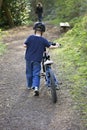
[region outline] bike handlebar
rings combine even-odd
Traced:
[[[56,43],[52,42],[49,42],[51,45],[56,46]]]
[[[61,44],[53,42],[48,42],[53,46],[61,47]]]

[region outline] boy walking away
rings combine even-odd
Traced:
[[[43,8],[41,3],[39,2],[36,7],[36,13],[38,17],[38,21],[41,22],[42,20]]]
[[[41,62],[43,57],[43,53],[46,47],[48,47],[52,46],[50,42],[48,42],[48,40],[43,37],[42,36],[45,31],[45,25],[43,23],[39,22],[35,24],[33,29],[35,30],[35,34],[29,36],[25,42],[24,45],[24,47],[26,47],[25,57],[26,61],[26,71],[27,87],[28,89],[32,89],[34,90],[34,94],[35,96],[39,96],[40,79],[40,78]]]

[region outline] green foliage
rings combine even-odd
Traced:
[[[78,21],[80,22],[77,22],[72,30],[67,33],[67,35],[72,36],[73,34],[73,39],[71,39],[75,42],[72,44],[76,44],[75,45],[80,47],[78,49],[82,51],[83,51],[83,53],[87,54],[87,16],[81,17],[81,20]],[[75,39],[76,40],[74,40],[74,39]]]
[[[14,23],[16,24],[14,25],[22,25],[28,23],[29,19],[30,5],[29,1],[27,0],[21,0],[23,1],[19,0],[14,1],[16,0],[5,0],[4,3],[5,1],[5,5],[9,11],[11,15],[11,19],[12,18]],[[2,8],[0,14],[0,21],[1,21],[0,25],[7,25],[8,24],[8,20],[6,16],[9,14],[6,14],[5,10]]]
[[[58,56],[59,54],[64,62],[61,62],[61,66],[62,64],[65,68],[64,74],[65,72],[66,74],[66,78],[72,83],[69,87],[71,88],[71,92],[72,96],[77,103],[77,110],[78,108],[81,114],[82,119],[85,125],[86,125],[87,113],[87,15],[86,15],[82,17],[80,17],[77,21],[76,19],[76,23],[73,29],[69,31],[65,34],[63,38],[58,39],[58,42],[62,44],[63,48],[62,46],[61,51],[59,51]]]
[[[54,20],[51,22],[57,24],[61,21],[64,22],[69,21],[73,19],[78,19],[79,16],[83,15],[85,15],[83,14],[87,12],[87,0],[79,0],[75,1],[77,0],[70,1],[72,0],[56,0],[48,2],[50,1],[48,0],[40,0],[41,3],[42,1],[43,7],[43,12],[44,10],[43,16],[44,20],[51,20],[49,21]],[[16,25],[25,24],[27,24],[29,20],[30,21],[36,21],[36,19],[35,8],[38,1],[39,0],[21,0],[23,1],[19,0],[6,0],[3,2],[5,2],[7,6],[6,6],[9,10],[9,11],[11,14],[11,16]],[[8,24],[8,18],[6,18],[6,13],[1,8],[0,15],[0,23],[1,25]]]
[[[62,22],[69,21],[75,18],[76,19],[77,17],[77,20],[79,16],[84,15],[87,11],[87,0],[76,0],[78,1],[74,0],[70,1],[72,0],[64,0],[66,1],[62,0],[56,0],[55,2],[55,6],[54,10],[57,10],[55,12],[57,13],[54,13],[55,17],[55,19],[59,19],[57,18],[61,19]]]
[[[18,25],[19,23],[19,25],[22,24],[26,24],[26,21],[30,20],[29,19],[29,13],[30,9],[28,8],[30,7],[29,2],[28,4],[26,0],[21,0],[23,1],[19,0],[15,0],[17,1],[13,0],[10,5],[10,9],[12,13],[13,18],[16,24]]]

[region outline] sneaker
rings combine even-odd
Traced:
[[[39,96],[39,92],[38,87],[35,87],[34,92],[34,96]]]

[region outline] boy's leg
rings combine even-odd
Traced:
[[[41,66],[39,62],[34,62],[33,65],[33,76],[32,83],[32,87],[36,87],[34,86],[38,87],[39,90],[40,82],[40,74]]]
[[[26,59],[26,75],[27,85],[28,89],[30,89],[32,85],[32,64],[28,61]]]
[[[39,95],[39,91],[40,81],[40,76],[41,64],[37,62],[34,62],[33,65],[33,73],[32,86],[34,88],[35,92],[35,96],[38,96]]]
[[[49,71],[50,67],[47,66],[46,71],[46,84],[49,88],[50,86],[50,80]],[[53,73],[55,83],[56,89],[59,89],[58,81],[55,75]]]
[[[50,85],[50,80],[49,69],[51,68],[48,64],[46,67],[46,83],[47,87],[50,87],[51,83]]]
[[[50,87],[50,79],[49,72],[49,68],[47,68],[46,73],[46,86],[49,87]]]

